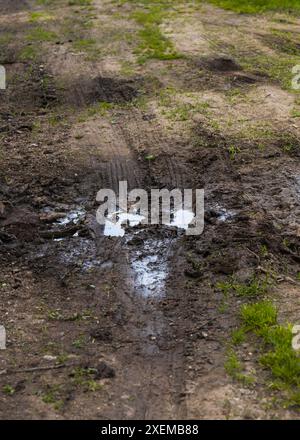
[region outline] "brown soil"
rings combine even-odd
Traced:
[[[36,25],[29,13],[45,11],[36,1],[0,0],[1,51],[0,63],[6,67],[8,88],[0,93],[0,247],[0,324],[6,327],[8,348],[0,352],[0,414],[2,419],[152,419],[299,418],[296,408],[285,409],[276,402],[279,394],[266,388],[270,372],[261,370],[257,358],[259,350],[254,343],[244,343],[240,352],[248,370],[257,370],[257,383],[249,388],[228,376],[224,368],[227,346],[232,331],[238,324],[238,311],[242,301],[233,296],[224,299],[216,284],[233,276],[242,283],[270,271],[277,282],[269,294],[279,303],[281,320],[297,323],[299,306],[299,268],[300,128],[299,119],[290,118],[296,97],[265,74],[246,71],[227,51],[248,35],[247,45],[240,52],[255,50],[269,55],[266,25],[277,27],[270,17],[241,16],[205,5],[194,9],[187,1],[180,14],[162,25],[161,29],[184,56],[174,61],[151,60],[139,65],[133,45],[137,24],[131,17],[132,2],[123,5],[107,0],[93,0],[92,10],[69,5],[68,1],[51,2],[46,11],[52,18],[41,17]],[[107,238],[95,219],[97,191],[102,188],[117,189],[121,180],[127,180],[130,188],[205,188],[206,208],[204,233],[198,237],[188,237],[173,228],[135,227],[122,238]],[[97,42],[99,52],[77,47],[67,25],[71,21],[73,32]],[[58,35],[43,42],[31,41],[27,37],[38,25]],[[38,49],[36,56],[27,57],[31,48]],[[84,19],[93,21],[94,27],[84,26]],[[292,26],[300,32],[300,18]],[[267,256],[261,254],[261,248],[268,248]],[[202,104],[209,103],[209,112]]]

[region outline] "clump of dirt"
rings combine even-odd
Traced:
[[[141,92],[142,82],[141,80],[127,79],[129,80],[110,77],[98,76],[93,78],[89,78],[83,77],[77,78],[76,82],[70,84],[68,80],[67,90],[63,93],[68,93],[68,99],[72,105],[89,105],[98,102],[102,102],[114,104],[120,104],[129,103],[139,96]]]
[[[200,59],[199,64],[201,66],[213,72],[234,72],[241,71],[242,69],[240,65],[233,59],[228,57],[208,57]]]

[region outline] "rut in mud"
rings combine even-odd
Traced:
[[[270,278],[267,296],[278,303],[280,320],[296,321],[299,292],[299,124],[295,98],[280,82],[281,64],[276,71],[266,71],[263,57],[270,56],[275,64],[277,53],[267,27],[276,26],[281,33],[286,25],[270,16],[242,16],[201,2],[176,2],[153,25],[163,53],[156,53],[141,17],[154,12],[132,2],[97,0],[90,2],[51,1],[44,5],[35,1],[0,1],[1,45],[0,61],[7,70],[8,88],[0,93],[0,134],[2,146],[0,174],[0,254],[1,320],[7,331],[7,348],[0,355],[0,418],[43,419],[124,419],[297,418],[297,408],[283,408],[280,391],[267,388],[271,373],[260,366],[260,347],[250,338],[233,348],[232,332],[240,326],[240,309],[250,299],[240,295]],[[144,225],[137,213],[130,215],[128,225],[113,224],[108,217],[105,226],[96,222],[97,192],[104,187],[118,192],[120,182],[126,181],[129,189],[205,189],[205,229],[201,236],[187,236],[175,213],[170,226]],[[244,364],[242,378],[225,371],[229,355],[234,348]],[[253,53],[260,56],[261,65],[251,59]],[[300,21],[296,17],[292,26],[299,31]],[[119,221],[126,218],[119,212]]]

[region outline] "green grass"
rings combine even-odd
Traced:
[[[244,305],[241,309],[241,315],[244,331],[248,332],[252,332],[261,339],[263,343],[263,348],[267,350],[260,358],[260,363],[272,373],[272,384],[273,388],[284,390],[287,395],[287,405],[299,406],[300,400],[300,359],[299,354],[292,347],[292,326],[288,325],[284,326],[277,323],[277,308],[269,301],[256,302],[258,303]]]
[[[22,48],[19,54],[19,59],[23,61],[32,61],[36,60],[38,55],[38,51],[36,47],[32,46],[24,46],[26,47]]]
[[[175,49],[171,41],[165,36],[163,34],[157,25],[147,24],[149,25],[145,25],[143,29],[139,31],[140,43],[137,52],[139,56],[138,60],[141,64],[150,59],[167,60],[175,60],[183,57],[175,50]]]
[[[234,350],[230,349],[227,354],[227,358],[224,366],[227,373],[229,375],[234,379],[242,383],[243,385],[248,386],[253,385],[255,382],[255,377],[243,373],[243,368],[241,363],[239,360],[237,355]]]
[[[243,343],[245,341],[246,337],[246,333],[244,329],[245,328],[238,328],[233,331],[231,335],[231,340],[233,345],[239,345]]]
[[[285,31],[281,31],[276,29],[271,29],[271,35],[266,37],[266,41],[269,43],[272,48],[282,52],[290,55],[295,56],[299,55],[300,40],[298,35],[294,33]]]
[[[239,283],[232,279],[227,282],[219,282],[216,287],[223,292],[224,297],[228,297],[229,293],[231,292],[235,293],[238,297],[243,297],[252,298],[256,297],[261,296],[267,292],[268,287],[269,283],[267,278],[263,279],[259,279],[254,277],[247,283]]]
[[[255,74],[260,73],[258,74],[264,75],[281,84],[284,89],[291,90],[292,86],[292,79],[294,76],[292,70],[294,66],[300,63],[300,56],[294,56],[281,53],[267,56],[263,54],[253,55],[255,56],[249,56],[246,58],[241,58],[237,52],[236,54],[237,59],[245,71]]]
[[[95,392],[96,391],[101,390],[103,386],[99,383],[95,381],[94,377],[96,372],[98,371],[92,368],[87,368],[77,367],[71,372],[72,380],[73,384],[80,387],[84,388],[85,391]]]
[[[267,11],[283,11],[300,12],[300,4],[298,0],[210,0],[210,2],[225,9],[232,10],[241,13],[259,13]]]
[[[58,39],[58,37],[56,33],[45,29],[41,27],[36,27],[35,29],[31,30],[31,31],[27,36],[27,40],[33,42],[50,42],[54,41]]]
[[[3,389],[3,393],[7,395],[11,395],[10,396],[14,394],[15,392],[15,390],[11,385],[7,384],[8,385],[4,385],[2,391]]]
[[[39,22],[41,21],[45,21],[54,19],[54,17],[45,11],[42,11],[38,12],[34,12],[30,13],[29,17],[29,21],[33,23]]]
[[[98,47],[97,46],[97,41],[91,38],[88,38],[84,39],[78,39],[73,42],[73,47],[76,51],[81,52],[83,52],[87,54],[87,59],[90,60],[95,60],[99,58],[100,56],[100,51]]]
[[[164,19],[168,17],[170,10],[169,8],[172,7],[172,2],[168,1],[144,1],[138,3],[146,6],[142,9],[138,9],[132,13],[132,18],[142,27],[138,33],[139,40],[140,40],[136,51],[139,63],[143,63],[150,59],[169,60],[174,60],[183,57],[176,50],[170,39],[162,33],[160,26]]]
[[[263,301],[257,303],[244,305],[241,310],[241,317],[247,331],[255,331],[258,335],[266,329],[276,324],[277,320],[277,311],[273,304],[269,301]]]
[[[176,121],[186,121],[191,120],[192,116],[198,113],[209,115],[209,104],[206,102],[184,103],[180,103],[176,104],[175,102],[171,102],[168,106],[172,108],[163,113],[170,119]]]
[[[92,0],[69,0],[68,3],[71,6],[90,6],[92,4]]]
[[[225,364],[225,369],[228,374],[233,377],[236,377],[237,374],[241,373],[242,369],[241,363],[240,362],[236,354],[233,350],[230,350],[227,355],[227,358]]]

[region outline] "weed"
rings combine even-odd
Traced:
[[[13,395],[15,392],[15,390],[11,385],[7,384],[8,385],[4,385],[3,388],[3,393],[7,395]]]
[[[245,341],[246,337],[246,333],[244,329],[245,328],[238,328],[233,331],[231,335],[231,340],[233,345],[239,345],[243,343]]]
[[[86,368],[78,367],[73,370],[71,374],[73,378],[73,383],[77,386],[82,387],[87,391],[89,391],[94,392],[99,390],[102,389],[102,385],[98,383],[94,380],[94,377],[97,372],[98,371],[92,368]]]
[[[225,364],[225,369],[226,371],[230,376],[235,378],[237,375],[237,374],[241,373],[242,369],[241,363],[240,362],[235,351],[231,349],[232,350],[229,350]]]
[[[152,161],[155,160],[155,156],[151,154],[148,155],[144,158],[148,161]]]
[[[230,157],[231,160],[234,160],[236,158],[237,154],[241,152],[240,148],[233,145],[232,145],[230,146],[229,146],[228,150]]]
[[[256,380],[255,381],[255,377],[243,373],[243,368],[241,363],[239,360],[237,355],[233,349],[230,349],[227,354],[227,358],[224,366],[227,373],[229,375],[234,379],[240,382],[245,386],[249,386],[254,384]]]
[[[74,341],[73,340],[72,346],[78,349],[82,348],[84,345],[84,341],[85,343],[83,336],[80,337]]]
[[[52,385],[54,386],[49,386],[48,385],[47,390],[42,396],[42,400],[44,403],[53,405],[55,410],[60,411],[64,403],[62,399],[60,398],[61,390],[61,386],[59,385]]]

